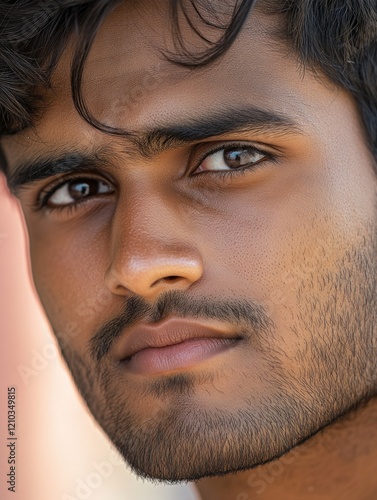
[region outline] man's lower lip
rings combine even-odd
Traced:
[[[210,358],[235,346],[239,339],[221,338],[199,338],[188,340],[181,343],[159,348],[147,348],[140,351],[135,354],[130,358],[123,361],[124,364],[129,371],[145,375],[150,375],[182,369],[187,368]]]

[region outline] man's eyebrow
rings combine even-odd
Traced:
[[[14,193],[23,186],[60,174],[72,173],[76,171],[84,172],[98,169],[100,165],[103,165],[103,159],[102,161],[97,153],[74,153],[63,153],[55,157],[51,157],[41,158],[34,161],[29,161],[21,164],[14,169],[14,172],[9,172],[8,181],[8,187]]]
[[[132,134],[132,139],[136,144],[140,153],[148,157],[156,155],[163,152],[167,149],[202,140],[234,132],[245,132],[249,131],[258,134],[281,135],[304,134],[300,124],[287,115],[262,109],[254,106],[242,107],[229,107],[221,109],[201,118],[193,118],[180,125],[157,128],[143,135]]]
[[[234,107],[222,109],[200,118],[193,117],[181,124],[162,127],[157,126],[152,130],[142,133],[124,131],[124,139],[131,152],[137,150],[140,155],[148,158],[160,154],[169,149],[191,143],[226,134],[249,131],[255,134],[281,135],[304,134],[299,124],[286,115],[250,106],[252,107]],[[30,161],[17,166],[9,173],[8,184],[10,189],[15,192],[21,187],[55,175],[96,170],[106,162],[106,158],[111,157],[108,149],[104,157],[97,152],[89,153],[71,152]]]

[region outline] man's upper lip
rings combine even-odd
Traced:
[[[219,323],[201,321],[193,319],[170,318],[159,323],[139,323],[129,329],[125,335],[120,339],[116,348],[118,360],[124,360],[131,357],[136,353],[147,348],[158,348],[165,347],[180,343],[191,339],[200,338],[225,338],[231,339],[240,338],[223,325],[221,328]]]

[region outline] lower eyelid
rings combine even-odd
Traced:
[[[94,206],[100,197],[102,199],[114,193],[107,193],[105,194],[100,194],[81,199],[71,203],[65,205],[49,206],[48,204],[35,210],[37,212],[42,211],[46,211],[47,213],[51,213],[51,215],[56,214],[60,214],[61,212],[65,216],[69,216],[81,208],[85,211],[85,206],[90,210],[91,205],[93,208]]]

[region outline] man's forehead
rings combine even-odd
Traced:
[[[165,50],[174,50],[168,38],[172,39],[171,26],[168,16],[149,19],[138,18],[135,12],[128,13],[127,4],[116,9],[105,22],[96,38],[84,68],[83,95],[89,109],[98,120],[105,123],[111,115],[111,121],[121,123],[126,115],[130,129],[141,130],[152,127],[154,121],[178,122],[179,117],[188,118],[212,106],[216,109],[222,103],[242,105],[245,94],[256,99],[253,105],[261,107],[267,103],[257,102],[258,96],[268,92],[271,105],[279,98],[284,98],[284,91],[278,84],[279,80],[284,79],[285,67],[283,63],[271,72],[271,58],[277,47],[278,41],[270,51],[271,40],[269,35],[271,20],[255,11],[250,16],[251,30],[248,24],[228,52],[212,65],[191,69],[164,59]],[[51,109],[71,107],[71,65],[72,47],[63,56],[52,80],[53,89],[48,96],[51,101]],[[190,33],[185,34],[185,38],[189,39]]]
[[[139,58],[144,57],[148,53],[158,54],[167,53],[179,59],[179,47],[189,50],[192,55],[199,55],[220,41],[225,31],[234,20],[235,9],[240,2],[233,0],[208,0],[173,2],[166,0],[159,2],[149,0],[137,2],[121,2],[105,19],[96,37],[91,57],[98,61],[111,59],[111,54],[121,53],[125,55],[137,53]],[[271,29],[271,35],[276,32],[276,24],[281,25],[281,18],[277,16],[263,16],[268,23],[258,21],[263,14],[260,6],[261,2],[257,2],[257,6],[252,9],[242,28],[241,33],[251,30],[255,34],[262,34]],[[137,58],[130,57],[130,68],[137,67]],[[171,5],[176,5],[176,17],[172,13]]]
[[[169,15],[169,2],[165,1],[160,5],[156,2],[125,2],[118,6],[105,20],[96,36],[85,64],[85,84],[94,87],[108,85],[107,90],[113,92],[120,86],[123,91],[130,92],[152,79],[162,82],[169,81],[173,86],[183,80],[195,82],[202,74],[217,77],[217,68],[222,68],[222,56],[213,64],[200,67],[188,68],[179,63],[182,59],[180,41],[191,56],[200,55],[212,48],[212,43],[219,43],[225,29],[208,26],[204,21],[194,22],[194,27],[189,27],[183,18],[178,20],[178,31]],[[263,44],[271,45],[273,38],[276,50],[280,43],[274,36],[281,21],[277,16],[266,16],[254,8],[230,50],[231,57],[224,57],[227,61],[231,59],[239,64],[238,73],[234,75],[239,79],[243,76],[242,66],[245,56],[252,58],[259,46]],[[70,79],[72,58],[75,48],[75,41],[73,38],[69,46],[62,56],[53,77],[53,86],[61,91],[70,91]],[[227,25],[225,21],[219,21],[218,16],[211,20],[211,14],[207,14],[206,20],[220,26]],[[195,31],[196,27],[200,31],[200,35],[212,42],[208,44]],[[226,17],[228,24],[231,19],[232,10]],[[263,71],[263,67],[259,65],[258,72]],[[195,3],[206,5],[208,1]]]

